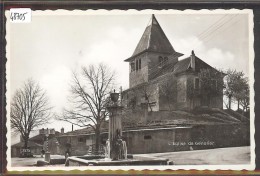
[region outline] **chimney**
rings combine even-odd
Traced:
[[[61,134],[64,134],[64,128],[62,126],[61,130]]]
[[[192,50],[191,54],[190,58],[191,56],[190,64],[190,66],[194,71],[195,67],[195,55],[194,50]]]
[[[72,132],[73,130],[73,123],[72,125]]]

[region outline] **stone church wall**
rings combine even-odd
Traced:
[[[135,58],[134,62],[135,64],[135,60],[137,60],[141,59],[141,69],[133,71],[131,71],[131,67],[130,65],[129,72],[130,70],[129,77],[129,84],[130,88],[131,88],[142,83],[147,82],[148,82],[148,64],[149,60],[147,56],[147,53],[144,53],[140,55]]]
[[[141,59],[141,69],[136,71],[131,71],[131,66],[129,66],[130,73],[129,74],[129,80],[130,88],[131,88],[142,83],[151,81],[153,79],[156,77],[156,73],[161,69],[161,66],[159,61],[159,57],[165,58],[166,56],[168,59],[168,64],[175,62],[174,63],[178,61],[178,59],[176,56],[167,54],[152,52],[146,52],[136,57],[134,61],[140,59]]]
[[[149,52],[148,54],[147,52],[147,58],[149,58],[148,63],[149,67],[147,68],[149,68],[148,73],[148,80],[150,81],[158,76],[155,74],[162,69],[161,67],[162,65],[160,63],[159,57],[164,58],[168,57],[168,61],[167,64],[175,63],[179,60],[178,59],[176,56],[167,54],[153,52]]]
[[[159,89],[159,110],[162,111],[169,111],[176,110],[177,102],[177,80],[173,73],[169,73],[167,74],[162,76],[156,79],[159,79],[158,85]]]
[[[198,107],[203,106],[207,106],[211,108],[216,108],[223,109],[223,94],[212,96],[208,96],[209,100],[207,102],[203,102],[203,100],[201,96],[192,95],[197,91],[200,91],[194,89],[195,87],[195,79],[198,76],[192,73],[187,73],[185,74],[179,75],[177,78],[177,108],[175,109],[186,110],[191,110]],[[222,83],[218,84],[221,85],[221,84]]]
[[[159,109],[159,91],[158,84],[149,84],[145,83],[145,84],[137,86],[137,87],[131,89],[125,90],[127,91],[122,92],[122,100],[123,106],[127,107],[127,109],[132,110],[137,110],[141,108],[141,104],[147,102],[146,98],[145,100],[145,95],[149,96],[148,97],[148,100],[150,104],[149,108],[148,106],[148,111],[158,111]]]
[[[180,75],[179,77],[178,75],[177,82],[177,109],[189,109],[187,101],[187,75]]]

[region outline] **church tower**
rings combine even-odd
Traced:
[[[152,17],[141,38],[132,56],[124,61],[129,62],[129,84],[130,88],[131,88],[142,83],[147,82],[155,78],[157,73],[164,67],[169,64],[174,64],[178,62],[178,58],[184,54],[176,52],[169,41],[158,22],[153,14]]]

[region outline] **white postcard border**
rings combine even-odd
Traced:
[[[69,167],[11,167],[11,152],[10,109],[10,103],[11,99],[10,94],[10,71],[11,67],[10,62],[11,51],[10,36],[10,11],[6,11],[5,14],[7,19],[6,26],[6,39],[7,43],[6,48],[6,55],[7,59],[6,68],[7,78],[6,89],[7,87],[6,96],[7,104],[6,108],[7,112],[7,121],[6,125],[7,129],[7,153],[7,171],[27,171],[62,170],[66,171],[77,170],[83,171],[92,170],[124,170],[124,171],[132,169],[137,170],[142,170],[146,169],[153,170],[167,170],[165,169],[177,170],[181,169],[188,170],[194,169],[199,170],[244,170],[242,169],[251,170],[255,170],[255,141],[254,137],[255,133],[255,127],[254,123],[255,117],[254,106],[255,108],[254,97],[255,96],[254,89],[254,51],[253,14],[253,10],[248,9],[240,10],[236,9],[224,10],[223,9],[209,10],[204,9],[202,10],[183,10],[185,11],[177,10],[153,10],[142,10],[141,11],[135,10],[88,10],[84,11],[80,10],[75,10],[71,11],[67,10],[48,10],[40,11],[42,10],[32,11],[32,22],[33,20],[33,16],[38,15],[52,16],[53,15],[70,15],[74,16],[79,15],[118,15],[151,14],[238,14],[248,14],[249,24],[248,23],[249,31],[249,73],[250,95],[250,147],[251,157],[250,164],[246,164],[242,165],[239,164],[235,165],[182,165],[150,166],[103,166]]]

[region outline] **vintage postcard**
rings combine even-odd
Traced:
[[[251,170],[255,169],[254,112],[254,85],[253,10],[220,10],[139,10],[89,10],[85,11],[77,10],[33,11],[29,9],[13,9],[6,11],[7,71],[7,140],[8,171],[76,170],[119,170],[167,169],[176,170],[180,169],[213,170]]]

